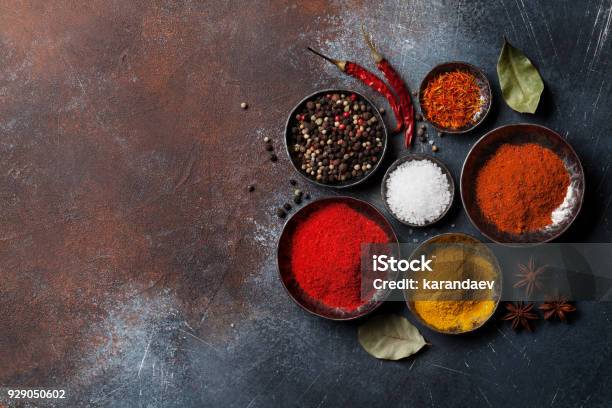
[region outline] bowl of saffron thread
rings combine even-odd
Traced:
[[[460,134],[468,132],[474,129],[484,121],[490,111],[492,102],[492,92],[489,80],[481,69],[471,64],[460,61],[452,61],[437,65],[429,71],[420,84],[419,93],[419,103],[424,117],[438,132],[453,134]]]

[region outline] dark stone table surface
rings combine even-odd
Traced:
[[[521,122],[541,123],[556,130],[576,148],[588,178],[585,204],[578,221],[560,240],[570,242],[608,242],[612,236],[611,111],[612,3],[607,0],[546,0],[335,2],[200,2],[95,0],[88,2],[0,2],[0,369],[0,406],[143,407],[448,407],[452,406],[609,407],[612,403],[611,305],[579,302],[579,316],[570,324],[539,324],[534,334],[516,333],[497,320],[471,336],[447,337],[420,327],[433,346],[403,362],[381,362],[364,353],[356,339],[356,323],[333,323],[306,314],[287,297],[275,273],[275,244],[283,223],[273,214],[292,194],[288,179],[295,176],[281,143],[287,113],[304,95],[323,88],[346,87],[358,89],[385,106],[383,99],[304,50],[309,44],[331,55],[373,65],[359,32],[362,22],[413,90],[432,65],[449,60],[464,60],[482,67],[493,84],[494,102],[491,114],[478,130],[462,136],[433,137],[441,149],[436,155],[449,166],[457,180],[466,153],[480,136],[499,125]],[[539,66],[547,87],[536,115],[516,114],[502,102],[495,67],[504,34]],[[445,221],[434,228],[412,231],[394,223],[403,241],[420,240],[445,231],[462,231],[477,235],[458,201]],[[65,388],[67,400],[9,402],[7,388]],[[369,184],[346,192],[383,207],[378,193],[382,170]],[[261,139],[271,137],[280,157],[277,163],[268,162]],[[386,164],[404,152],[400,136],[393,138]],[[340,193],[300,183],[314,198]],[[415,321],[401,303],[384,306]],[[428,151],[430,146],[416,143],[413,152]],[[250,183],[257,185],[253,194],[245,190]]]

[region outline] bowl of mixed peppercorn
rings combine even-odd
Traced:
[[[302,176],[315,184],[337,188],[346,188],[362,183],[372,175],[379,166],[387,147],[387,132],[381,114],[369,100],[359,93],[348,90],[323,90],[307,96],[292,110],[286,125],[285,140],[287,151],[293,165]]]

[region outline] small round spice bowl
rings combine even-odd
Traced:
[[[310,182],[320,186],[340,189],[352,187],[361,184],[371,177],[379,167],[387,150],[387,131],[383,118],[374,104],[367,98],[358,92],[342,89],[327,89],[310,94],[301,100],[292,110],[286,122],[285,139],[286,150],[292,164],[298,173]]]
[[[393,162],[384,175],[381,186],[381,195],[386,209],[395,219],[404,225],[417,228],[430,226],[441,220],[449,211],[453,203],[455,192],[455,184],[450,171],[444,163],[435,157],[425,154],[410,154],[400,158]],[[416,175],[418,179],[411,177]]]
[[[364,201],[345,196],[338,196],[315,200],[298,210],[285,224],[277,244],[277,267],[280,279],[290,298],[303,309],[312,314],[326,319],[342,321],[356,319],[369,314],[381,305],[390,293],[388,289],[374,289],[372,283],[375,278],[393,279],[397,278],[397,273],[389,271],[382,275],[370,275],[371,271],[363,265],[370,265],[370,252],[377,253],[388,251],[390,255],[399,255],[398,239],[389,223],[376,207]],[[378,239],[378,243],[371,246],[365,245],[369,243],[361,239]]]
[[[415,273],[410,271],[410,277],[418,282],[418,289],[404,290],[404,297],[410,311],[425,326],[438,333],[456,335],[475,331],[490,321],[496,310],[501,299],[503,280],[501,267],[494,253],[489,247],[472,236],[462,233],[445,233],[433,237],[419,245],[410,256],[410,260],[421,258],[431,259],[431,271]],[[470,282],[469,285],[484,283],[479,289],[463,287],[451,288],[442,283],[442,287],[434,287],[435,282]],[[433,287],[425,287],[425,279]]]
[[[423,116],[438,132],[453,134],[462,134],[472,130],[482,123],[490,111],[492,99],[491,85],[483,71],[479,68],[469,63],[458,61],[452,61],[437,65],[426,75],[420,85],[419,92],[419,102]],[[469,108],[458,109],[453,102],[458,100],[464,100]],[[445,123],[439,123],[440,118],[445,118]],[[435,110],[427,107],[435,105]],[[456,91],[451,87],[457,87]]]
[[[484,236],[496,242],[507,246],[545,243],[557,238],[567,230],[581,211],[585,190],[585,175],[580,159],[569,143],[555,131],[540,125],[521,123],[501,126],[490,131],[476,142],[466,157],[460,179],[461,199],[469,220]],[[538,215],[538,220],[543,216],[543,209],[550,210],[549,225],[540,225],[536,228],[529,228],[529,216]],[[557,184],[561,173],[566,173],[568,186],[564,188]],[[532,179],[527,189],[516,184],[516,180],[525,183]],[[501,172],[494,166],[500,162],[505,171]],[[549,201],[558,198],[558,207]],[[510,223],[514,228],[508,228]],[[535,196],[529,197],[530,192]]]

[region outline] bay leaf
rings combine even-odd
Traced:
[[[538,71],[527,57],[518,49],[514,47],[504,38],[504,44],[497,63],[497,71],[500,85],[504,99],[508,105],[515,111],[523,113],[535,113],[539,103],[542,92],[544,88],[544,84]]]
[[[420,350],[426,343],[426,342],[416,327],[409,322],[406,318],[393,314],[376,316],[358,328],[358,338],[361,345],[367,352],[376,358],[390,360],[398,360],[414,354]]]

